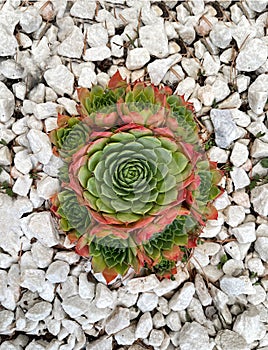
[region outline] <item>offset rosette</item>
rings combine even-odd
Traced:
[[[144,83],[129,85],[117,73],[111,80],[106,90],[96,85],[91,91],[84,89],[77,90],[80,103],[78,110],[80,114],[78,118],[59,116],[59,128],[51,133],[51,139],[55,146],[55,153],[62,157],[64,164],[59,173],[63,188],[54,204],[52,209],[60,219],[61,228],[67,232],[71,241],[77,242],[76,251],[83,256],[91,256],[93,269],[97,272],[103,272],[108,283],[118,274],[124,275],[131,265],[137,273],[144,266],[150,269],[161,277],[170,276],[176,271],[176,262],[184,256],[180,246],[194,247],[200,227],[204,226],[206,220],[216,218],[217,212],[210,202],[221,193],[217,185],[221,178],[220,172],[216,169],[216,165],[208,161],[198,138],[198,129],[192,113],[192,107],[181,97],[172,95],[172,91],[165,87],[160,89]]]

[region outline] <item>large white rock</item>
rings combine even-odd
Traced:
[[[85,26],[87,35],[87,41],[90,47],[96,47],[105,46],[108,42],[108,36],[107,29],[104,28],[103,24],[99,23],[96,24]]]
[[[198,323],[194,321],[193,323],[186,322],[180,331],[179,344],[181,350],[212,350],[214,346],[214,344],[213,343],[209,343],[209,338],[207,330],[202,326]]]
[[[35,304],[31,307],[25,315],[25,317],[33,321],[39,321],[43,320],[48,317],[51,312],[52,308],[52,304],[44,301],[43,302],[39,302]]]
[[[86,314],[89,309],[90,305],[90,300],[86,300],[79,297],[81,296],[76,295],[68,298],[65,298],[62,303],[62,307],[67,314],[72,318],[76,318],[84,314]]]
[[[139,33],[140,42],[143,48],[145,48],[149,51],[150,55],[154,56],[158,58],[163,58],[167,56],[169,52],[168,45],[168,39],[165,30],[164,25],[160,23],[150,25],[146,25],[140,28]]]
[[[34,155],[35,155],[39,162],[43,164],[47,164],[50,160],[52,153],[51,144],[48,136],[43,132],[39,130],[33,129],[32,129],[28,132],[27,137],[29,143]]]
[[[245,211],[244,207],[240,206],[232,205],[233,206],[229,206],[225,211],[226,219],[227,224],[231,226],[231,227],[235,227],[242,223],[244,221],[245,217]]]
[[[123,329],[115,334],[115,339],[118,345],[132,345],[137,338],[135,335],[135,325],[133,324],[128,327]]]
[[[223,292],[230,296],[237,296],[241,294],[254,294],[256,293],[248,277],[244,276],[236,277],[225,275],[220,281],[220,287]]]
[[[137,305],[140,310],[144,313],[144,312],[151,311],[157,307],[158,301],[158,297],[156,294],[148,292],[144,292],[146,293],[141,294],[138,300]]]
[[[240,142],[236,142],[233,148],[230,159],[234,166],[239,167],[247,161],[249,153],[247,146],[245,145]]]
[[[255,250],[259,255],[260,257],[263,261],[268,262],[268,237],[258,237],[255,243],[254,248],[255,246]]]
[[[15,37],[8,27],[7,27],[1,23],[0,24],[0,56],[11,56],[15,55],[18,45],[18,43]]]
[[[120,307],[116,309],[116,310],[108,319],[105,326],[105,330],[108,335],[114,334],[130,325],[130,313],[129,309]]]
[[[147,69],[152,83],[156,85],[160,84],[161,81],[164,77],[167,72],[170,68],[172,66],[177,63],[181,60],[181,55],[179,54],[175,54],[167,58],[163,59],[159,59],[154,61],[148,65]]]
[[[235,190],[241,189],[249,185],[250,184],[250,180],[245,170],[241,168],[235,167],[233,167],[233,169],[230,173],[230,175],[235,187]]]
[[[29,175],[30,174],[25,174],[27,175],[19,176],[17,179],[14,184],[12,188],[13,192],[21,196],[22,196],[26,197],[31,187],[33,180]]]
[[[259,340],[263,338],[266,332],[264,324],[260,321],[260,314],[256,307],[252,306],[241,314],[239,315],[238,315],[233,327],[233,330],[239,334],[246,340],[247,344],[252,344],[255,340]]]
[[[258,139],[255,139],[253,144],[252,147],[251,152],[251,156],[254,158],[261,158],[268,157],[268,143],[266,142],[264,142]]]
[[[71,95],[73,91],[74,80],[74,76],[69,70],[66,66],[60,64],[55,67],[56,68],[51,68],[45,71],[44,76],[44,78],[49,86],[59,95],[63,96],[65,93]]]
[[[138,293],[142,292],[141,293],[145,292],[150,291],[157,287],[160,283],[156,276],[152,274],[153,275],[145,276],[147,277],[134,278],[127,283],[127,289],[129,292],[134,294]]]
[[[263,184],[265,185],[255,187],[251,192],[251,202],[253,203],[254,209],[257,213],[264,216],[264,217],[268,215],[268,184]]]
[[[137,324],[136,330],[135,333],[136,338],[144,339],[148,337],[153,327],[152,317],[151,316],[150,312],[146,312],[142,314]]]
[[[21,12],[20,24],[22,28],[22,30],[26,33],[31,33],[38,30],[38,29],[41,25],[42,21],[42,18],[39,13],[38,9],[36,7],[32,6],[33,7],[28,7],[27,10]]]
[[[59,237],[52,220],[51,214],[48,212],[43,212],[37,213],[37,212],[28,216],[25,220],[25,227],[23,228],[26,235],[29,239],[34,237],[47,247],[51,247],[59,243]]]
[[[228,148],[233,141],[239,137],[239,131],[236,125],[233,120],[231,112],[228,110],[211,109],[211,119],[214,127],[215,133],[215,140],[218,147],[223,148]]]
[[[215,339],[216,344],[220,347],[221,350],[249,350],[249,348],[245,340],[242,336],[235,332],[231,330],[227,329],[223,330],[220,330],[217,335]]]
[[[50,264],[46,273],[46,277],[50,282],[54,283],[58,283],[65,282],[70,271],[70,267],[69,264],[63,261],[55,261],[51,264]]]
[[[40,198],[46,199],[46,200],[51,198],[55,193],[59,192],[60,188],[60,184],[58,179],[53,178],[49,176],[47,176],[42,179],[38,181],[37,182],[37,193]]]
[[[191,282],[186,282],[180,290],[174,294],[169,303],[170,308],[174,311],[181,311],[186,309],[190,303],[192,299],[195,292],[195,288],[193,283]]]
[[[134,48],[134,49],[129,51],[126,61],[126,67],[130,70],[134,70],[142,68],[150,59],[150,55],[148,50],[145,48]]]
[[[111,50],[105,45],[102,46],[89,48],[90,49],[86,49],[85,54],[83,57],[85,61],[102,61],[110,57],[111,57]]]
[[[236,68],[240,71],[244,71],[249,72],[257,70],[260,67],[264,64],[267,58],[268,51],[267,47],[264,42],[264,41],[258,38],[254,38],[247,41],[246,43],[241,49],[237,57],[236,62]]]
[[[15,101],[14,97],[12,93],[6,86],[3,82],[0,81],[0,122],[3,123],[7,122],[10,119],[14,112],[15,105]],[[1,41],[1,34],[0,35],[0,43]],[[1,33],[1,29],[0,32]]]
[[[92,300],[94,298],[95,294],[95,284],[92,282],[88,281],[87,274],[85,273],[81,273],[79,276],[79,284],[78,288],[80,297],[83,299],[88,299]]]
[[[112,308],[116,299],[116,293],[115,291],[113,292],[109,290],[107,286],[101,283],[98,283],[96,289],[95,303],[97,308],[105,308],[110,307]]]
[[[82,0],[78,0],[74,2],[72,8],[71,6],[70,14],[75,17],[86,19],[93,19],[95,15],[96,3],[95,1]]]
[[[268,88],[267,90],[268,82],[268,75],[266,74],[260,74],[256,79],[250,86],[248,90],[248,98],[249,104],[254,113],[259,114],[263,113],[263,110],[267,100],[268,96]],[[254,60],[255,58],[259,55],[254,55]],[[262,44],[264,48],[266,46]]]
[[[232,39],[232,34],[231,30],[226,23],[220,21],[214,25],[210,33],[210,38],[212,41],[214,45],[223,49],[227,47]]]
[[[253,242],[256,240],[255,223],[253,222],[247,222],[243,224],[242,224],[237,227],[231,229],[231,233],[236,237],[239,243],[248,243]]]
[[[72,32],[58,47],[58,54],[66,57],[79,59],[81,57],[84,45],[84,37],[82,33],[81,29],[76,26],[75,25]]]

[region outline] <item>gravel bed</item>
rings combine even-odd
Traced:
[[[19,0],[1,0],[0,5],[0,311],[0,350],[113,350],[117,349],[142,350],[231,350],[268,349],[268,166],[268,87],[267,0],[219,1],[195,0],[181,1],[109,0],[90,1],[84,0],[23,1]],[[49,211],[49,199],[60,187],[57,173],[62,161],[53,154],[48,133],[56,127],[58,112],[76,116],[76,86],[91,88],[93,84],[106,85],[109,79],[117,70],[130,82],[140,79],[150,81],[156,85],[164,83],[193,103],[203,139],[211,160],[217,161],[225,173],[222,183],[226,192],[215,201],[219,214],[218,219],[209,221],[200,236],[200,243],[186,264],[179,263],[178,272],[173,280],[159,280],[153,275],[134,278],[132,274],[110,286],[103,285],[102,276],[92,273],[90,262],[75,253]]]

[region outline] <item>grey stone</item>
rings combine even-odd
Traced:
[[[220,347],[221,350],[249,350],[249,348],[244,338],[240,335],[232,330],[226,329],[227,330],[223,330],[219,331],[215,339],[216,344]]]
[[[211,119],[214,127],[215,133],[215,140],[218,147],[223,148],[228,148],[233,141],[239,137],[239,132],[237,127],[232,118],[232,113],[228,110],[224,110],[212,109],[211,112]]]

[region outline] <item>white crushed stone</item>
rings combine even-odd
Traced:
[[[67,262],[59,261],[55,261],[49,265],[46,275],[46,277],[50,282],[55,283],[65,282],[69,273],[70,269],[69,264],[65,263]]]

